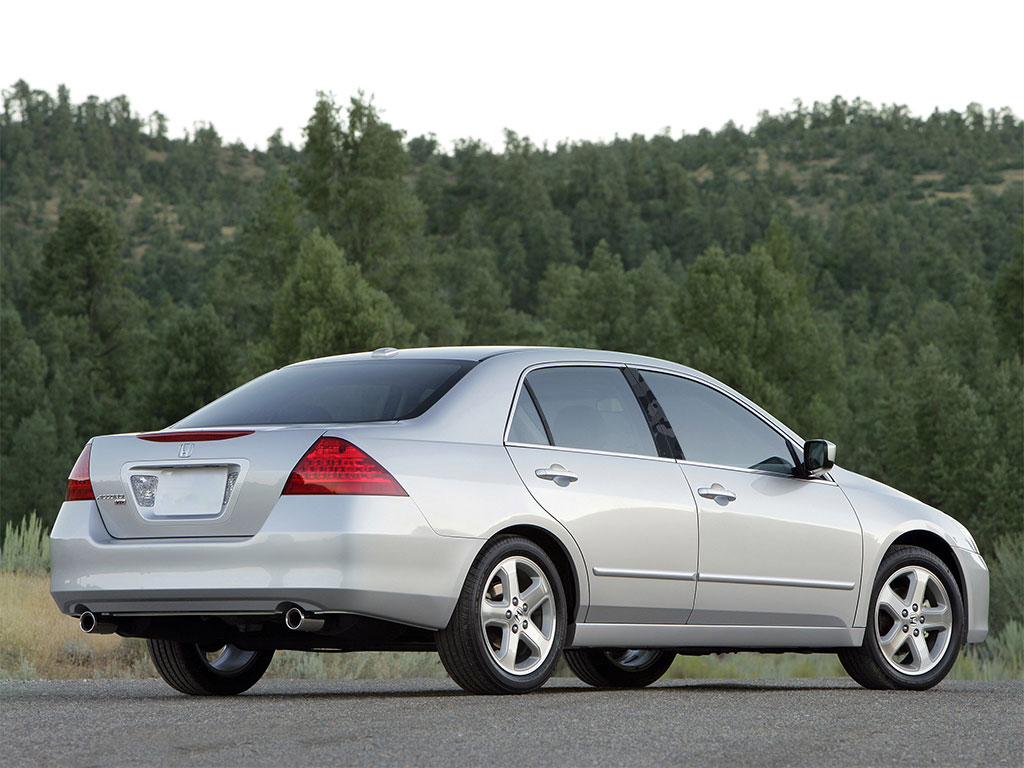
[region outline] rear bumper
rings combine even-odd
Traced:
[[[354,613],[430,629],[446,627],[470,566],[483,542],[479,539],[441,536],[432,531],[411,499],[405,497],[299,496],[282,497],[256,536],[197,539],[113,539],[105,529],[94,501],[65,502],[51,533],[51,592],[61,612],[76,615],[87,609],[95,613],[127,615],[225,614],[265,614],[277,612],[283,604],[295,604],[309,611]]]
[[[978,643],[984,641],[988,634],[989,594],[989,571],[981,555],[966,549],[956,548],[956,554],[962,570],[967,596],[967,630],[966,643]]]

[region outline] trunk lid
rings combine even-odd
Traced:
[[[90,466],[91,481],[101,517],[111,537],[125,539],[186,537],[250,536],[258,532],[276,503],[293,467],[325,430],[324,426],[296,427],[292,426],[197,430],[104,436],[93,439]]]

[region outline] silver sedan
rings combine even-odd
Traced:
[[[834,465],[835,446],[824,440],[805,440],[742,395],[698,371],[657,359],[610,352],[551,348],[438,348],[353,354],[298,363],[259,377],[161,432],[96,437],[87,444],[68,480],[67,497],[51,533],[52,594],[62,612],[78,617],[83,630],[147,638],[155,666],[170,686],[190,694],[232,694],[248,689],[263,675],[275,650],[436,650],[456,683],[478,694],[528,692],[544,684],[562,653],[578,677],[594,686],[642,687],[661,677],[676,655],[746,650],[837,653],[852,678],[871,688],[925,689],[945,678],[963,644],[982,641],[987,634],[988,571],[969,532],[958,521],[902,493]]]

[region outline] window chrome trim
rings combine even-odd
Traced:
[[[684,466],[688,465],[699,467],[768,476],[806,482],[814,482],[837,486],[837,483],[829,477],[824,476],[820,477],[806,478],[795,475],[750,468],[736,467],[728,465],[721,465],[707,462],[703,462],[684,460],[676,460],[676,463]]]
[[[611,452],[592,449],[588,449],[558,446],[554,445],[532,444],[513,442],[505,442],[506,447],[522,448],[566,452],[622,458],[648,460],[669,463],[676,463],[675,459],[653,455],[645,455]]]
[[[697,574],[688,572],[656,571],[610,568],[594,566],[591,570],[595,576],[667,580],[690,581],[697,581]]]

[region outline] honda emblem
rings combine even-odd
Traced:
[[[194,443],[182,443],[179,448],[178,454],[179,458],[188,458],[192,455],[194,448]]]

